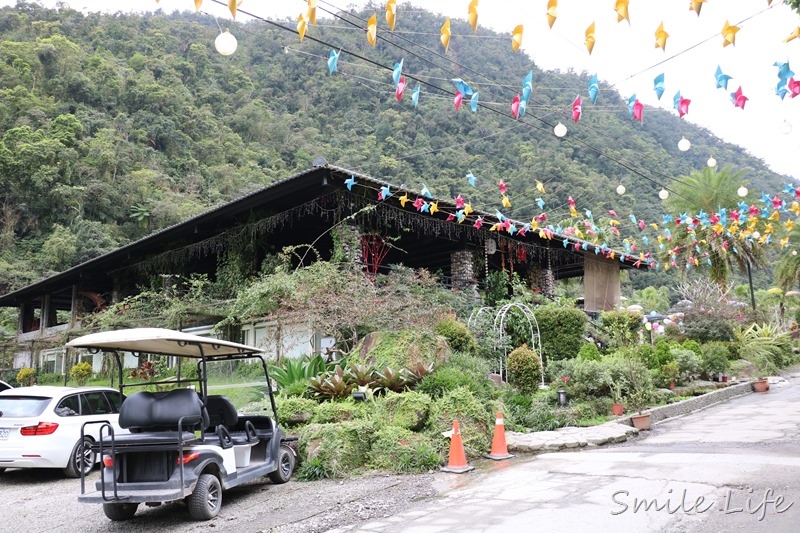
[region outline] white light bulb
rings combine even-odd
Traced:
[[[616,191],[619,195],[624,195],[626,191],[626,189],[624,185],[621,184],[617,186]]]
[[[682,136],[681,140],[678,143],[678,149],[683,152],[687,151],[689,150],[691,146],[691,142],[683,136]]]
[[[753,239],[757,240],[760,239],[761,235],[760,232],[756,231],[755,230],[752,234]]]
[[[748,194],[748,189],[744,186],[742,186],[738,188],[737,192],[738,196],[743,198],[747,196]]]
[[[236,38],[227,29],[222,33],[219,34],[215,40],[215,47],[220,54],[224,56],[230,56],[236,51],[238,44]]]
[[[660,192],[659,193],[659,198],[662,200],[666,200],[669,196],[669,192],[665,189],[662,188]]]
[[[565,136],[567,132],[567,127],[560,122],[554,127],[554,133],[557,137],[561,138]]]
[[[712,156],[707,160],[707,166],[711,168],[715,167],[717,164],[717,163],[716,159]]]

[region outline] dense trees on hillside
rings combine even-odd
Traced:
[[[499,205],[495,183],[503,178],[516,200],[507,214],[524,219],[535,212],[535,179],[547,184],[552,199],[573,195],[582,206],[600,211],[614,206],[618,182],[637,189],[631,209],[656,211],[658,186],[643,175],[665,184],[704,165],[707,152],[680,154],[663,132],[677,129],[677,116],[651,109],[644,125],[631,121],[621,97],[612,90],[602,90],[603,110],[585,113],[582,123],[564,141],[553,136],[550,124],[566,117],[570,101],[587,86],[587,74],[540,71],[524,54],[511,54],[504,39],[452,42],[447,61],[422,49],[438,49],[438,18],[421,10],[412,17],[421,34],[409,53],[383,42],[372,50],[360,32],[319,24],[313,35],[332,46],[297,39],[295,34],[258,21],[234,27],[240,47],[232,57],[219,56],[212,45],[219,28],[211,17],[190,13],[169,15],[85,14],[66,7],[54,11],[22,0],[0,13],[0,293],[81,262],[306,167],[317,157],[394,183],[429,189],[441,198],[467,192],[476,206],[493,209]],[[460,77],[480,87],[482,102],[510,102],[529,69],[534,71],[534,92],[526,120],[513,121],[506,104],[474,113],[453,110],[451,78]],[[765,188],[781,187],[781,178],[740,150],[699,131],[696,137],[712,144],[715,156],[744,171],[748,180]],[[412,75],[426,81],[418,108],[411,107],[409,90],[401,104],[395,100],[389,67],[403,57]],[[326,60],[331,46],[364,55],[385,69],[342,54],[338,74],[328,76]],[[464,176],[469,170],[481,179],[477,188],[468,190]],[[555,216],[565,216],[565,205],[549,205]],[[467,33],[466,23],[453,21],[453,32]],[[695,127],[681,122],[682,132]]]

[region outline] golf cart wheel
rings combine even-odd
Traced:
[[[191,518],[195,520],[209,520],[217,516],[220,510],[222,503],[222,491],[220,483],[217,477],[212,474],[202,474],[198,479],[194,492],[188,498],[188,507]]]
[[[104,513],[111,521],[125,521],[131,519],[135,514],[138,507],[138,503],[103,503],[103,509]]]
[[[295,456],[291,449],[282,445],[279,450],[278,461],[278,466],[277,470],[268,474],[269,479],[275,484],[282,484],[289,481],[293,472],[295,464]]]
[[[94,467],[96,455],[92,448],[92,440],[88,437],[84,437],[83,441],[78,441],[72,451],[67,465],[63,470],[65,476],[72,478],[80,478],[82,474],[87,475],[91,472]]]

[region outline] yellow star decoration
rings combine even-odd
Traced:
[[[787,230],[787,231],[791,231],[796,225],[796,223],[792,220],[790,219],[785,222],[785,226]]]
[[[512,205],[509,199],[506,195],[503,195],[502,198],[502,203],[503,207],[508,208],[510,208]]]
[[[784,237],[780,240],[780,244],[782,248],[784,248],[788,247],[789,243],[789,237],[787,236],[788,237]]]
[[[430,205],[430,214],[432,215],[439,210],[438,207],[438,202],[431,202]]]
[[[469,216],[469,214],[473,212],[473,209],[469,203],[465,203],[463,208],[464,214],[465,216]]]
[[[790,210],[796,214],[794,215],[800,216],[800,203],[793,201],[790,207]]]
[[[545,190],[544,185],[541,181],[537,180],[535,180],[536,187],[539,192],[543,194],[545,194]]]
[[[780,216],[779,211],[775,210],[768,218],[768,220],[773,220],[771,221],[778,220],[779,220]]]
[[[738,26],[732,25],[726,20],[723,29],[721,33],[723,37],[723,47],[730,45],[735,45],[735,40],[736,34],[740,29]]]
[[[402,207],[405,208],[405,204],[410,200],[406,192],[403,195],[399,197],[399,201],[400,201]]]

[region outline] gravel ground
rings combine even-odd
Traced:
[[[171,532],[205,532],[212,531],[290,533],[318,533],[334,528],[391,515],[436,495],[435,474],[391,475],[367,475],[341,480],[326,480],[314,482],[291,481],[283,485],[274,485],[267,480],[253,482],[225,493],[223,506],[219,516],[209,522],[193,522],[184,505],[178,503],[149,508],[142,505],[133,519],[127,522],[115,523],[106,518],[100,505],[77,503],[81,480],[64,479],[60,471],[38,470],[9,470],[0,475],[0,532],[59,532],[64,531],[131,532],[154,529]]]

